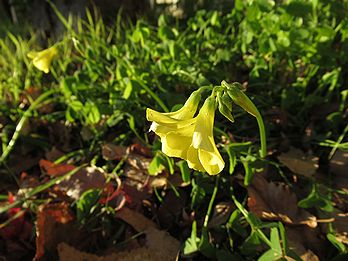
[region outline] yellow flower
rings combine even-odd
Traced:
[[[57,48],[53,46],[49,48],[41,51],[40,52],[32,51],[27,54],[28,57],[32,59],[33,59],[33,63],[36,68],[46,73],[48,73],[50,69],[50,65],[52,60],[58,53]]]
[[[195,95],[192,94],[181,110],[170,113],[160,113],[147,108],[147,119],[153,122],[150,129],[160,136],[162,144],[162,151],[168,156],[181,158],[187,161],[190,168],[200,171],[205,171],[212,175],[220,173],[224,167],[224,162],[219,152],[216,147],[213,135],[213,129],[215,110],[215,98],[211,97],[207,98],[197,116],[193,118],[197,108],[199,100],[195,99]]]
[[[197,110],[198,105],[201,98],[200,90],[193,92],[185,103],[183,107],[177,111],[166,113],[161,113],[148,108],[146,111],[146,116],[148,121],[153,121],[150,127],[150,131],[154,131],[158,135],[161,137],[166,135],[169,131],[175,130],[184,126],[188,123],[184,120],[191,120],[191,121]]]

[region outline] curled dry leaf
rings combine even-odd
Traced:
[[[261,218],[268,220],[279,220],[289,224],[305,224],[310,227],[317,227],[317,218],[305,210],[298,207],[297,204],[297,198],[295,194],[290,191],[288,187],[283,184],[278,184],[266,181],[261,175],[255,175],[255,176],[251,185],[247,187],[248,193],[248,207],[254,214]]]
[[[71,224],[74,219],[74,217],[69,207],[68,203],[63,202],[61,203],[53,204],[41,205],[37,214],[36,231],[37,236],[36,239],[36,251],[35,260],[39,260],[43,258],[46,252],[55,252],[57,244],[67,239],[66,235],[72,233],[72,226]]]
[[[278,160],[287,167],[294,173],[309,177],[313,175],[316,171],[318,168],[318,162],[319,158],[318,157],[310,156],[306,156],[301,150],[291,147],[289,151],[278,156]]]

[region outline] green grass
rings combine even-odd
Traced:
[[[145,118],[145,109],[149,107],[166,113],[182,105],[191,92],[202,86],[218,86],[222,81],[243,83],[248,95],[264,117],[269,151],[276,154],[280,152],[284,142],[320,157],[324,168],[337,150],[347,151],[347,122],[348,30],[348,1],[244,1],[235,1],[234,9],[223,12],[202,10],[186,20],[178,20],[161,14],[156,25],[139,18],[136,22],[129,21],[120,14],[116,17],[114,25],[106,25],[98,14],[86,13],[86,20],[74,17],[64,18],[53,8],[66,28],[64,35],[51,39],[43,39],[41,33],[32,33],[30,38],[8,32],[0,41],[0,124],[2,147],[0,179],[14,185],[20,173],[12,173],[11,166],[17,158],[34,154],[41,155],[55,146],[65,153],[64,160],[69,160],[76,165],[88,164],[100,166],[108,172],[123,176],[122,167],[113,161],[104,160],[101,155],[101,145],[107,142],[128,146],[136,141],[151,149],[160,168],[165,167],[172,175],[182,175],[183,180],[190,182],[189,189],[190,198],[186,208],[195,213],[191,235],[184,238],[182,253],[199,255],[220,260],[231,258],[268,260],[272,257],[281,258],[287,256],[299,259],[288,247],[284,225],[276,222],[262,221],[249,211],[246,204],[247,194],[240,184],[239,175],[245,176],[244,184],[248,184],[259,169],[275,168],[275,179],[296,188],[291,175],[272,154],[265,160],[258,157],[259,143],[257,123],[239,108],[233,107],[234,124],[218,114],[216,118],[215,139],[227,163],[219,179],[195,172],[190,174],[182,163],[178,169],[173,161],[159,152],[160,144],[148,131],[149,124]],[[332,210],[332,176],[330,176],[327,184],[314,178],[300,177],[301,186],[306,193],[300,205],[323,217]],[[49,75],[38,71],[27,57],[29,51],[42,49],[58,43],[59,54],[54,60]],[[236,207],[226,223],[209,230],[207,224],[216,199],[233,202]],[[67,148],[46,135],[57,122],[63,124],[73,137]],[[336,241],[334,227],[327,234],[332,247],[325,258],[331,258],[346,252],[345,245]],[[34,188],[28,195],[10,207],[24,206],[26,200],[31,202],[36,195],[54,184],[57,180],[52,180],[41,187]],[[212,232],[219,233],[223,240],[216,244],[209,239]],[[169,189],[153,197],[160,206],[161,195],[168,193]],[[30,95],[34,90],[41,95],[35,102]],[[10,208],[1,208],[2,214]],[[100,213],[113,216],[99,209]],[[24,129],[30,124],[29,132]],[[205,219],[204,225],[198,223]],[[173,187],[174,191],[182,189]]]

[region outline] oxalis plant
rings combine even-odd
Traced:
[[[162,152],[170,157],[180,158],[184,160],[188,163],[188,167],[197,171],[206,172],[210,175],[216,175],[222,172],[225,166],[225,163],[215,143],[213,132],[215,112],[217,108],[220,113],[230,121],[235,122],[232,113],[232,104],[235,103],[256,118],[259,128],[261,144],[260,157],[264,158],[267,152],[266,143],[266,137],[264,123],[261,114],[253,103],[243,91],[241,84],[237,82],[230,84],[223,80],[220,86],[210,87],[205,86],[200,88],[192,93],[183,106],[179,110],[167,113],[162,113],[148,108],[146,111],[146,117],[148,121],[153,121],[149,130],[154,132],[160,137],[162,145]],[[192,225],[191,237],[186,240],[183,249],[184,254],[190,254],[197,251],[201,251],[205,255],[209,257],[214,257],[215,249],[209,244],[208,227],[209,217],[211,213],[218,188],[219,176],[217,176],[214,188],[205,217],[200,239],[196,236],[197,226],[195,220]],[[263,255],[281,256],[282,252],[273,250],[272,238],[269,240],[259,227],[259,222],[251,218],[247,211],[234,195],[231,195],[232,199],[240,212],[246,219],[254,232],[250,237],[256,236],[271,248]],[[210,91],[210,95],[205,100],[197,113],[203,94]],[[278,233],[275,227],[274,232]]]
[[[243,91],[241,84],[237,82],[230,84],[223,80],[221,86],[209,87],[202,87],[192,93],[185,103],[182,108],[176,111],[167,113],[162,113],[148,108],[146,111],[147,120],[152,122],[149,130],[154,132],[160,137],[162,144],[162,152],[170,157],[175,157],[183,159],[188,163],[189,168],[202,172],[206,172],[210,175],[217,175],[224,169],[225,163],[218,150],[215,143],[213,132],[215,112],[217,108],[222,115],[232,122],[235,122],[232,113],[232,104],[233,102],[242,108],[257,119],[260,133],[261,146],[260,155],[262,158],[266,156],[266,138],[264,125],[262,117],[260,113],[256,107]],[[202,93],[208,90],[212,92],[205,100],[197,115],[196,114],[199,105],[202,98]]]

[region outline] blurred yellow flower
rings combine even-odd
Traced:
[[[33,51],[29,52],[27,55],[29,58],[33,60],[33,65],[38,69],[46,73],[48,73],[50,69],[50,67],[52,60],[58,53],[57,48],[53,46],[51,47],[43,50],[39,52]]]
[[[147,108],[147,119],[153,122],[150,129],[160,136],[162,144],[162,152],[169,156],[182,158],[187,161],[190,168],[200,171],[205,171],[211,175],[215,175],[221,172],[225,164],[219,152],[216,147],[213,135],[213,129],[215,110],[215,98],[211,97],[207,98],[197,116],[193,118],[196,112],[200,97],[200,93],[193,93],[182,108],[176,112],[166,113],[160,113]]]

